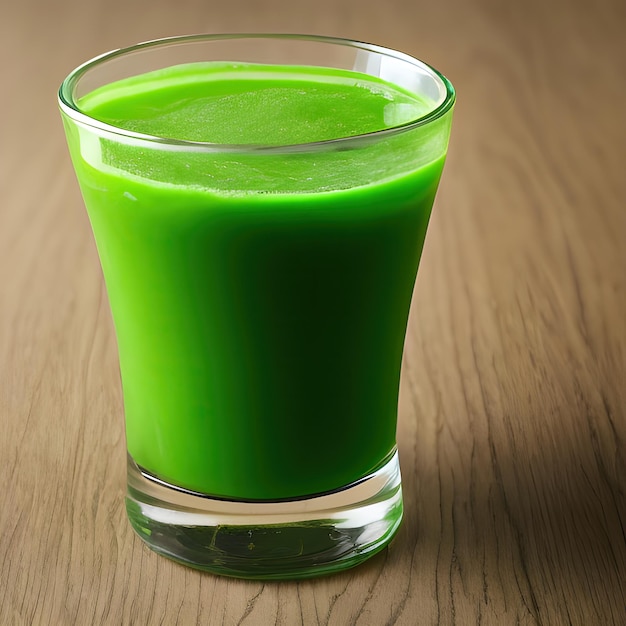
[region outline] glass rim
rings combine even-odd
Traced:
[[[103,53],[79,65],[64,79],[58,91],[58,104],[62,112],[75,122],[83,126],[128,140],[158,144],[164,148],[209,152],[274,151],[278,152],[301,149],[325,148],[348,142],[361,142],[406,132],[429,124],[444,116],[453,107],[456,97],[455,89],[447,78],[432,66],[408,54],[386,47],[350,39],[316,35],[276,33],[225,33],[221,34],[200,34],[176,36],[154,39]],[[134,52],[162,46],[208,41],[233,40],[239,39],[287,39],[330,44],[364,50],[400,60],[424,70],[441,83],[445,90],[445,96],[439,104],[423,115],[413,120],[376,131],[312,142],[293,144],[227,144],[172,138],[133,131],[101,121],[81,111],[74,97],[74,90],[79,80],[89,71],[105,62]]]

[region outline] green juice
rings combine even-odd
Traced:
[[[129,453],[141,468],[167,482],[196,492],[234,499],[283,499],[328,492],[357,481],[383,464],[394,451],[401,360],[410,301],[431,208],[445,157],[445,145],[425,151],[412,131],[360,141],[345,149],[339,144],[305,151],[292,146],[370,133],[413,120],[433,105],[373,76],[325,68],[205,63],[179,66],[114,83],[89,93],[78,102],[83,113],[131,132],[232,146],[215,152],[168,147],[102,137],[88,142],[78,127],[68,128],[70,146],[100,255],[118,339]],[[285,146],[285,150],[257,148],[262,145]]]

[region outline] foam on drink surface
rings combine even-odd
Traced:
[[[325,68],[229,64],[221,63],[203,63],[174,67],[127,79],[97,90],[83,98],[80,103],[83,111],[113,126],[148,135],[221,144],[246,144],[287,145],[322,141],[364,134],[407,123],[423,115],[429,108],[426,103],[380,79],[362,74]]]

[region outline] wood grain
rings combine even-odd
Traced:
[[[431,3],[316,0],[295,5],[282,0],[238,0],[214,6],[197,0],[112,0],[40,2],[25,0],[0,7],[0,75],[2,79],[0,157],[0,624],[412,625],[417,624],[626,624],[626,446],[626,183],[626,125],[622,103],[626,95],[626,4],[617,0],[507,3],[494,0],[447,0]],[[436,205],[418,278],[406,346],[398,431],[407,515],[399,535],[390,548],[356,570],[313,581],[266,584],[217,578],[179,566],[150,552],[131,532],[123,508],[125,461],[122,408],[113,331],[95,249],[67,154],[55,102],[57,85],[73,66],[103,51],[154,37],[199,32],[290,31],[344,36],[396,47],[432,63],[452,78],[459,95],[449,159]]]

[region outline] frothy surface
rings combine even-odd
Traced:
[[[284,145],[321,141],[364,134],[407,123],[427,113],[431,106],[397,87],[378,78],[354,72],[326,68],[212,63],[201,63],[174,67],[127,79],[100,88],[82,98],[78,103],[82,111],[99,120],[123,129],[161,137],[225,144],[251,144]]]

